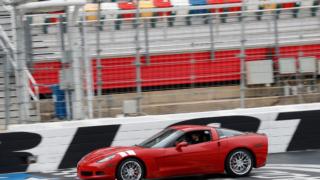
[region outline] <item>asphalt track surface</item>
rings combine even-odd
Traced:
[[[274,180],[315,180],[320,179],[320,150],[313,150],[311,151],[291,152],[275,154],[269,155],[268,159],[268,163],[265,167],[253,170],[249,177],[241,178],[236,179],[247,180],[269,179]],[[21,179],[30,180],[72,180],[77,179],[75,169],[66,169],[52,172],[32,173],[28,173],[0,174],[0,180],[23,180]],[[185,177],[177,178],[172,178],[167,180],[226,180],[235,179],[224,175],[212,175],[208,176]]]

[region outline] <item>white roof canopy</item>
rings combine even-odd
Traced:
[[[29,2],[22,4],[21,3],[18,7],[18,9],[25,11],[23,12],[50,12],[59,11],[64,9],[69,6],[82,6],[86,4],[87,3],[86,0],[47,0],[49,1],[33,2]]]

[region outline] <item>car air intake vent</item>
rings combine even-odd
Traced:
[[[92,176],[93,174],[93,172],[89,171],[81,171],[81,175],[84,176]]]
[[[97,171],[96,174],[98,176],[104,175],[106,174],[102,171]]]

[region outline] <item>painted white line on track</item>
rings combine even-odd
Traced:
[[[303,164],[268,164],[264,167],[295,167],[310,168],[319,168],[320,170],[320,165]]]
[[[292,167],[283,167],[277,166],[279,167],[264,167],[264,169],[270,169],[285,170],[300,171],[308,172],[319,173],[320,173],[320,169],[314,169],[304,168],[300,167],[302,168]]]
[[[77,177],[77,174],[73,174],[71,175],[66,175],[63,177]]]

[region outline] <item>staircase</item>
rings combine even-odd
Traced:
[[[5,120],[6,114],[5,115],[6,107],[9,107],[9,120],[8,124],[16,124],[21,123],[19,116],[19,107],[17,93],[16,89],[15,78],[11,72],[9,75],[8,84],[10,85],[8,86],[5,85],[4,57],[0,57],[0,131],[4,129],[5,129],[6,119]],[[31,103],[30,106],[30,121],[27,123],[38,122],[39,120],[38,114],[37,112],[35,103]],[[6,105],[5,100],[6,89],[7,91],[8,89],[10,96],[6,97],[9,98],[9,105]],[[2,53],[1,50],[0,53]]]
[[[9,12],[8,11],[7,7],[6,7],[0,3],[0,24],[3,29],[4,29],[10,39],[12,37],[12,33],[11,29],[12,31],[11,17]]]
[[[6,56],[4,55],[9,52],[5,51],[0,45],[0,131],[4,129],[6,124],[14,124],[21,123],[21,119],[19,117],[19,103],[16,85],[15,75],[13,67],[11,62],[9,61],[10,70],[5,70],[5,61]],[[0,26],[4,31],[6,35],[8,40],[12,42],[13,33],[10,14],[6,8],[0,4]],[[38,122],[39,118],[37,109],[36,102],[30,101],[29,107],[29,111],[30,117],[27,123]],[[9,122],[6,122],[6,107],[9,107]],[[6,90],[10,96],[7,96],[9,102],[7,105],[5,100],[6,98]],[[5,83],[5,73],[8,73],[7,86]]]
[[[5,115],[6,105],[5,100],[6,90],[9,90],[9,94],[10,94],[9,98],[10,106],[10,121],[15,121],[16,123],[18,119],[17,119],[19,112],[18,110],[19,108],[17,104],[18,101],[17,100],[16,92],[14,86],[15,86],[14,81],[14,77],[10,74],[8,81],[9,86],[6,86],[5,81],[4,60],[4,56],[1,56],[0,59],[0,129],[4,129],[5,121],[6,113]],[[5,52],[1,50],[0,51],[1,54]]]

